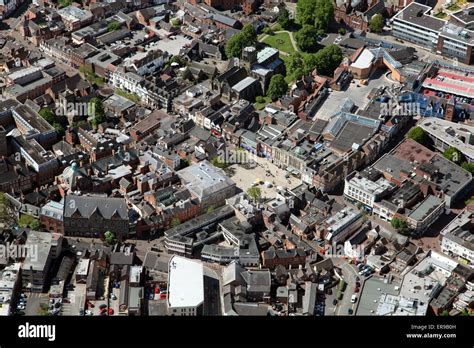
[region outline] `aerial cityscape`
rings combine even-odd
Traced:
[[[187,0],[0,0],[0,316],[474,316],[474,9],[474,4],[465,0]]]

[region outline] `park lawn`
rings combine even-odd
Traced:
[[[281,33],[276,33],[273,35],[269,35],[263,42],[281,51],[285,52],[289,54],[294,53],[295,51],[291,42],[291,40],[289,34],[285,32],[279,32]]]

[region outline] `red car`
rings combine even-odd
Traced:
[[[360,289],[359,287],[356,287],[354,291],[356,293],[358,293]]]
[[[166,299],[167,295],[166,293],[161,293],[160,295],[160,299]]]
[[[109,308],[108,313],[109,315],[113,315],[114,314],[114,310],[111,308]]]

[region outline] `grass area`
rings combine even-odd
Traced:
[[[263,97],[264,101],[260,103],[256,102],[254,104],[255,109],[258,110],[262,110],[267,104],[271,103],[271,99],[268,97]]]
[[[102,87],[104,83],[104,79],[95,73],[89,68],[85,66],[81,66],[79,69],[80,72],[84,74],[84,76],[91,84],[95,84],[99,87]]]
[[[33,229],[36,229],[40,227],[40,225],[39,221],[30,215],[24,214],[23,216],[22,214],[18,221],[18,225],[21,227],[29,227]]]
[[[444,12],[439,12],[433,16],[437,17],[435,18],[443,19],[447,17],[447,14]]]
[[[116,94],[125,98],[137,104],[140,102],[140,99],[138,95],[134,93],[128,93],[122,90],[116,88],[115,93]]]
[[[279,32],[281,33],[276,33],[273,35],[268,36],[263,42],[281,51],[285,52],[289,54],[294,53],[295,51],[291,42],[290,36],[288,33],[284,32]]]

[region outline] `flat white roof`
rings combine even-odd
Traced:
[[[204,299],[203,266],[202,263],[175,255],[170,259],[169,264],[168,305],[173,308],[185,307],[196,307],[203,303]]]
[[[351,67],[362,69],[370,67],[375,57],[373,53],[369,50],[365,48],[352,65],[351,63]]]

